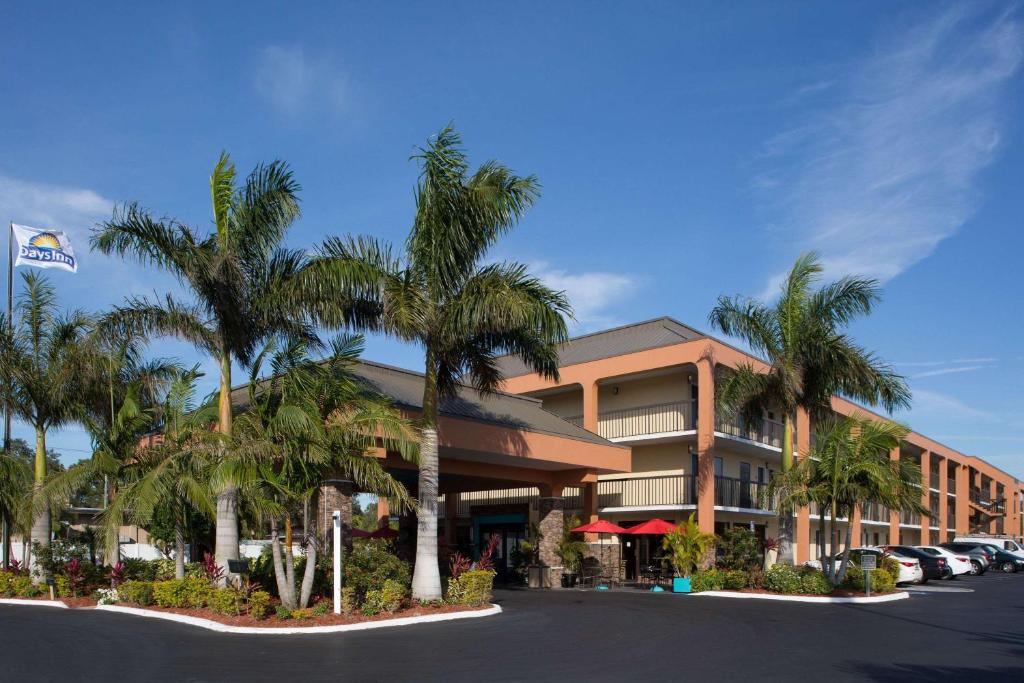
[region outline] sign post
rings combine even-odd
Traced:
[[[334,614],[341,614],[341,597],[342,575],[343,570],[342,563],[341,515],[340,510],[335,510],[332,515],[333,521],[333,598]]]
[[[877,569],[877,558],[871,554],[864,554],[861,559],[861,564],[864,574],[866,595],[870,598],[870,579],[871,571]]]

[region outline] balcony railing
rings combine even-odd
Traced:
[[[940,477],[938,471],[931,471],[930,474],[930,488],[938,490],[940,487]]]
[[[947,477],[947,493],[954,494],[956,493],[956,481],[955,477]]]
[[[600,508],[621,507],[679,506],[696,504],[696,490],[693,475],[666,475],[660,476],[607,480],[598,481],[598,503]]]
[[[774,420],[764,419],[756,420],[748,424],[740,414],[730,417],[716,414],[715,425],[715,430],[723,434],[761,444],[778,448],[782,447],[784,427],[782,422]]]
[[[767,485],[730,477],[719,476],[715,478],[715,505],[721,507],[731,507],[751,509],[768,510],[775,509],[771,501],[762,501],[762,495]]]
[[[862,521],[866,520],[868,521],[889,523],[890,512],[888,508],[876,502],[872,502],[862,504],[861,509],[861,517]]]
[[[904,511],[906,510],[900,512],[900,524],[909,525],[920,525],[921,521],[921,515],[914,511]]]
[[[611,439],[686,431],[696,429],[695,400],[685,400],[603,412],[599,414],[598,432],[603,438]]]

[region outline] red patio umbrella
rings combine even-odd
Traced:
[[[580,526],[570,530],[572,533],[595,533],[602,534],[606,533],[613,534],[619,534],[624,533],[626,529],[605,520],[598,520],[598,521]],[[621,546],[620,548],[620,561],[621,559]],[[598,586],[598,590],[603,588]],[[608,589],[605,585],[604,589]]]
[[[658,518],[654,518],[627,529],[622,533],[636,535],[663,535],[668,533],[677,529],[677,526],[673,524]],[[635,552],[635,574],[638,580],[640,576],[639,565],[639,552]]]
[[[399,532],[389,527],[383,527],[374,531],[368,535],[370,538],[381,539],[392,539],[397,538]]]
[[[371,532],[356,528],[351,528],[350,533],[352,537],[357,538],[368,538],[372,537]]]

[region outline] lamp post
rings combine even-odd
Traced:
[[[341,614],[341,596],[342,574],[343,569],[342,562],[341,521],[341,512],[338,510],[334,510],[332,515],[333,521],[333,598],[334,614]]]

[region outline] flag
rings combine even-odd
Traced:
[[[44,230],[16,224],[11,224],[18,244],[18,253],[15,266],[28,265],[44,268],[57,268],[77,273],[77,261],[72,247],[66,233],[56,230]]]

